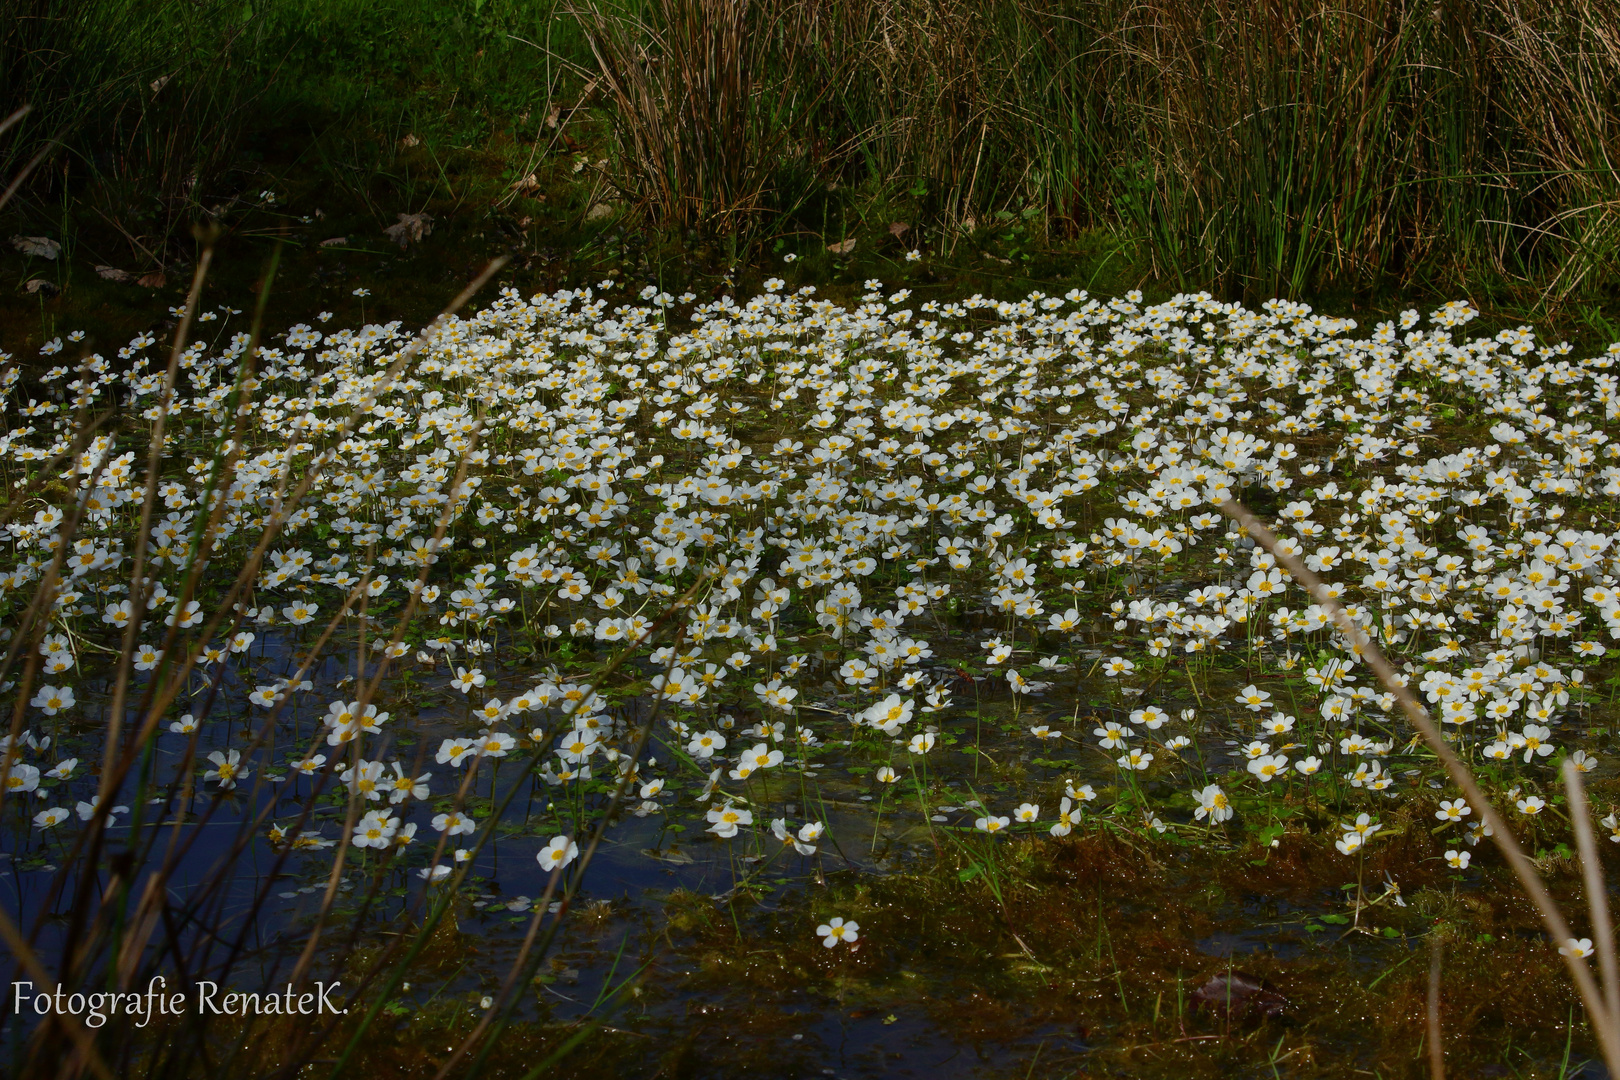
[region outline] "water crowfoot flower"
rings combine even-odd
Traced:
[[[43,829],[47,829],[55,826],[66,820],[70,815],[66,808],[54,807],[39,812],[33,816],[33,822],[36,827]]]
[[[1207,816],[1212,824],[1219,824],[1231,819],[1235,811],[1223,790],[1217,785],[1212,784],[1194,793],[1200,804],[1194,811],[1195,819],[1202,820]]]
[[[1447,822],[1459,822],[1462,818],[1471,814],[1472,810],[1465,800],[1459,798],[1454,800],[1442,801],[1434,815],[1436,819]]]
[[[736,836],[741,826],[751,825],[753,821],[752,811],[736,808],[732,803],[728,802],[721,807],[709,810],[706,815],[711,824],[708,830],[722,838],[731,838]]]
[[[53,716],[72,708],[75,703],[75,697],[72,687],[56,687],[47,685],[41,687],[29,704],[45,712],[49,716]]]
[[[1594,955],[1594,949],[1592,939],[1588,938],[1570,938],[1558,949],[1562,955],[1584,958],[1588,958]]]
[[[841,917],[834,917],[826,923],[817,926],[816,932],[825,947],[830,948],[837,946],[840,942],[853,943],[858,940],[859,924],[853,921],[847,921]]]
[[[240,767],[241,753],[234,748],[225,752],[215,751],[208,754],[208,760],[214,764],[215,768],[204,772],[204,781],[217,780],[222,789],[230,789],[235,787],[238,781],[246,779],[251,776],[251,772]]]
[[[568,835],[561,835],[554,838],[537,853],[537,860],[542,870],[552,872],[562,869],[572,863],[579,854],[579,847]]]

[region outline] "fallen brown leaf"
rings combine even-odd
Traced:
[[[419,242],[432,232],[432,216],[425,213],[417,214],[406,214],[402,213],[397,215],[399,220],[396,224],[385,228],[383,232],[403,249],[411,242]]]
[[[19,236],[12,236],[10,242],[14,248],[26,255],[54,261],[60,254],[60,244],[50,238],[35,236]]]

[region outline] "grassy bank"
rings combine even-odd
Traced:
[[[29,308],[72,283],[96,292],[96,268],[176,292],[195,251],[194,223],[222,225],[235,239],[386,252],[399,215],[430,215],[432,235],[550,263],[571,262],[605,229],[619,228],[635,250],[610,252],[636,270],[663,259],[741,273],[767,255],[856,242],[845,263],[919,249],[1029,282],[1211,290],[1252,300],[1278,294],[1367,305],[1389,296],[1452,296],[1603,335],[1615,291],[1617,102],[1620,2],[1524,7],[1505,2],[1235,5],[1221,0],[812,3],[805,0],[651,0],[627,4],[486,0],[172,5],[141,0],[3,0],[0,12],[0,98],[34,109],[0,146],[0,175],[28,174],[4,224],[9,234],[47,237],[62,246],[54,262],[8,251],[7,274]]]

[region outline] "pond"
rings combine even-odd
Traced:
[[[89,1044],[116,1069],[179,1075],[364,1068],[387,1075],[997,1076],[1417,1075],[1437,1002],[1446,1061],[1457,1075],[1606,1075],[1560,955],[1471,806],[1325,607],[1278,560],[1297,553],[1391,659],[1469,765],[1585,938],[1589,937],[1561,765],[1584,772],[1597,826],[1615,838],[1611,637],[1620,623],[1612,510],[1620,476],[1609,435],[1620,345],[1586,358],[1525,328],[1470,337],[1476,311],[1461,301],[1368,328],[1279,299],[1252,310],[1208,296],[912,300],[875,279],[855,306],[771,279],[758,296],[706,302],[614,282],[498,300],[432,326],[300,324],[265,340],[228,306],[197,312],[173,352],[144,333],[109,357],[78,352],[74,333],[6,366],[0,699],[11,715],[0,817],[6,913],[28,942],[14,978],[111,991],[211,980],[242,993],[339,980],[347,1013],[305,1020],[183,1015],[93,1030],[8,1001],[5,1022],[17,1074]],[[1219,509],[1236,497],[1284,537],[1270,548]]]

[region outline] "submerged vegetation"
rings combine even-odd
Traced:
[[[1297,552],[1405,675],[1562,898],[1580,896],[1559,764],[1589,773],[1600,823],[1617,837],[1609,641],[1620,621],[1612,506],[1620,472],[1608,435],[1620,345],[1583,355],[1524,326],[1471,335],[1478,311],[1463,301],[1370,327],[1279,299],[1254,310],[1204,294],[924,301],[872,279],[854,308],[771,278],[756,297],[708,301],[614,281],[526,298],[510,287],[477,313],[428,326],[299,324],[264,342],[261,311],[189,304],[168,355],[145,333],[105,357],[73,333],[6,367],[4,690],[11,725],[1,806],[23,978],[126,991],[157,975],[258,989],[342,978],[351,1012],[312,1026],[178,1017],[155,1039],[119,1015],[97,1032],[8,1010],[19,1071],[49,1075],[64,1060],[176,1075],[305,1062],[400,1064],[376,1040],[385,1026],[430,1032],[430,1072],[761,1067],[690,1016],[743,1009],[751,1043],[802,1061],[858,1062],[841,1038],[914,1056],[923,1031],[1002,1048],[984,1059],[1008,1070],[1218,1072],[1240,1062],[1311,1076],[1422,1060],[1425,954],[1438,949],[1445,1053],[1459,1068],[1558,1069],[1591,1053],[1557,950],[1593,951],[1592,941],[1548,942],[1468,805],[1344,636],[1276,560]],[[1236,496],[1276,526],[1275,554],[1218,509]],[[1522,993],[1487,993],[1511,972]]]

